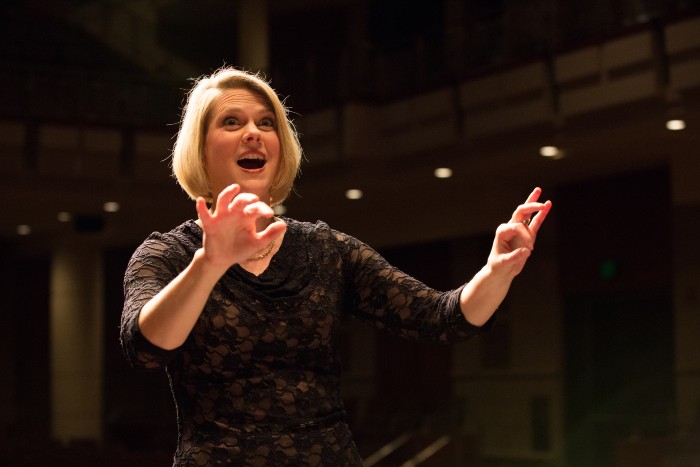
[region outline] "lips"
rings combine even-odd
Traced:
[[[237,160],[237,164],[242,168],[246,170],[257,170],[261,169],[265,166],[266,162],[264,155],[260,153],[245,153]]]

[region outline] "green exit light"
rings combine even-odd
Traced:
[[[617,275],[618,269],[618,263],[614,260],[608,259],[604,260],[600,263],[599,270],[599,275],[602,279],[607,280],[613,279]]]

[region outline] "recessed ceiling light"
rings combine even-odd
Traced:
[[[22,225],[18,225],[16,230],[18,235],[27,235],[31,233],[31,228],[29,225],[23,224]]]
[[[561,156],[561,151],[558,147],[554,146],[544,146],[540,148],[540,155],[544,157],[548,157],[552,158]]]
[[[684,120],[680,119],[671,119],[666,122],[666,127],[668,130],[675,131],[681,130],[685,129],[686,125]]]
[[[110,202],[105,202],[103,205],[103,209],[105,212],[109,212],[111,213],[119,211],[120,207],[119,203],[117,202],[112,201]]]
[[[345,192],[346,199],[355,200],[359,199],[363,197],[363,193],[361,190],[357,189],[350,189]]]
[[[436,168],[434,171],[434,176],[438,178],[449,178],[453,175],[452,169],[444,167],[440,167],[442,168]]]
[[[62,211],[57,214],[57,220],[60,222],[69,222],[72,218],[71,214],[66,211]]]

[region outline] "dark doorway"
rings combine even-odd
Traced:
[[[566,301],[566,345],[567,429],[568,466],[612,466],[615,441],[633,435],[652,436],[664,433],[674,412],[672,301],[670,294],[652,291],[570,297]]]
[[[668,170],[661,168],[575,184],[562,188],[556,197],[561,281],[565,310],[567,463],[571,466],[612,466],[616,443],[630,436],[663,436],[675,411],[671,236],[671,202]]]
[[[376,337],[377,396],[379,405],[388,412],[389,419],[397,432],[415,428],[423,422],[426,416],[433,412],[451,396],[450,371],[452,361],[450,347],[443,344],[411,341],[383,332],[377,332]],[[452,251],[452,242],[444,241],[417,245],[413,245],[383,250],[382,254],[391,264],[437,290],[446,290],[452,288],[449,265]]]

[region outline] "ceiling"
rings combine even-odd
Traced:
[[[529,128],[485,138],[446,145],[437,140],[431,154],[417,153],[387,159],[364,157],[326,162],[305,162],[295,190],[286,204],[289,216],[303,220],[323,219],[333,227],[356,236],[378,247],[491,232],[499,222],[507,219],[517,203],[527,195],[534,184],[545,188],[545,197],[554,197],[556,214],[556,191],[563,186],[652,168],[666,170],[673,168],[675,159],[695,157],[700,146],[700,92],[696,88],[682,94],[688,129],[672,133],[664,127],[667,109],[663,96],[632,105],[597,112],[565,121],[555,134],[551,125]],[[3,187],[3,219],[0,225],[0,237],[26,252],[41,251],[60,242],[92,242],[118,246],[138,243],[151,231],[169,228],[194,215],[193,205],[168,176],[145,180],[126,177],[104,180],[89,177],[68,179],[49,173],[39,174],[28,171],[0,170],[0,181]],[[554,138],[567,150],[567,158],[551,160],[538,156],[539,145]],[[437,162],[453,168],[453,178],[437,179],[431,175]],[[344,198],[345,189],[360,186],[366,195],[354,201]],[[160,2],[161,10],[180,9],[185,2],[172,0]],[[104,213],[103,202],[118,200],[121,208],[118,212]],[[32,235],[17,236],[17,225],[31,224]],[[73,216],[70,222],[57,222],[56,213],[69,210]],[[271,0],[270,7],[284,11],[291,3]],[[321,5],[327,2],[307,0],[303,5]],[[216,16],[215,1],[206,14]],[[173,15],[172,25],[183,17]]]
[[[352,234],[378,247],[491,232],[498,223],[507,219],[517,203],[526,196],[534,185],[543,186],[546,197],[554,198],[556,215],[556,192],[562,186],[650,169],[670,170],[675,158],[697,155],[700,137],[693,129],[700,120],[696,99],[686,115],[690,128],[675,133],[665,129],[661,106],[647,105],[592,115],[569,123],[559,140],[568,152],[564,159],[552,160],[538,156],[539,143],[552,134],[543,128],[446,147],[436,144],[434,154],[450,154],[439,159],[433,154],[410,154],[400,159],[356,159],[319,164],[305,163],[295,189],[286,204],[289,216],[310,222],[321,218],[335,228]],[[136,243],[151,231],[164,229],[194,216],[193,205],[171,179],[154,182],[130,180],[75,180],[68,183],[61,178],[1,175],[4,194],[3,236],[28,249],[46,247],[61,241],[95,242],[117,245]],[[453,177],[439,180],[431,175],[438,161],[453,168]],[[360,187],[366,195],[358,201],[344,198],[345,189]],[[31,223],[33,234],[20,239],[15,233],[16,225]],[[111,200],[119,200],[122,209],[114,213],[103,213],[102,204]],[[74,219],[67,223],[58,222],[55,215],[70,206]]]

